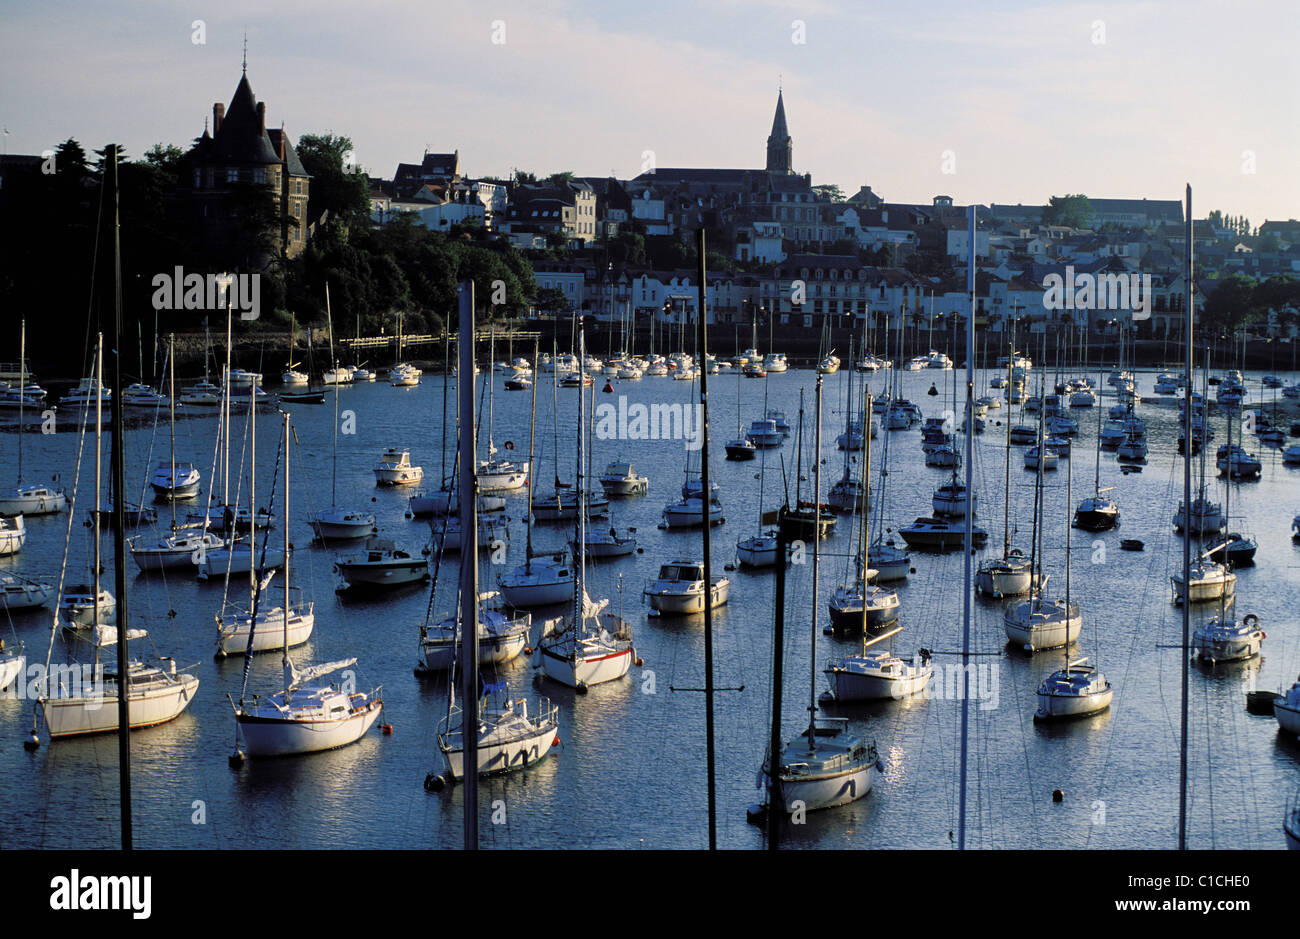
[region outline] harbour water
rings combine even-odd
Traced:
[[[442,376],[428,373],[415,389],[376,383],[328,391],[325,405],[291,405],[295,432],[291,534],[295,583],[316,603],[316,631],[292,656],[300,664],[357,656],[357,689],[381,685],[391,737],[373,731],[355,745],[313,756],[248,761],[240,770],[228,768],[243,659],[213,660],[222,581],[199,583],[189,574],[141,575],[129,560],[131,626],[146,628],[159,653],[199,667],[198,697],[178,720],[131,735],[136,846],[148,848],[451,848],[461,845],[461,787],[430,794],[421,786],[428,771],[442,769],[434,738],[446,708],[446,682],[414,677],[418,631],[429,604],[427,584],[358,599],[335,593],[333,558],[356,548],[315,545],[306,517],[330,504],[332,395],[338,394],[342,433],[338,438],[338,502],[374,511],[382,535],[415,553],[429,541],[428,522],[406,518],[407,492],[376,488],[371,470],[388,446],[408,447],[431,489],[442,475]],[[1138,374],[1150,453],[1142,472],[1121,476],[1113,453],[1102,453],[1101,477],[1123,512],[1119,528],[1102,534],[1072,532],[1071,595],[1083,612],[1083,637],[1071,654],[1102,668],[1115,688],[1114,705],[1100,716],[1064,725],[1035,725],[1035,688],[1064,661],[1060,650],[1029,656],[1007,647],[999,602],[975,599],[972,633],[982,695],[970,704],[969,846],[980,848],[1172,848],[1177,846],[1181,612],[1171,601],[1170,575],[1181,568],[1181,543],[1170,522],[1182,494],[1176,402],[1152,394],[1153,371]],[[481,783],[482,839],[488,848],[698,848],[707,845],[704,710],[702,618],[649,617],[640,593],[664,560],[701,555],[701,532],[658,529],[662,507],[678,498],[688,451],[684,441],[596,439],[592,467],[626,458],[651,479],[649,495],[613,501],[609,525],[635,528],[643,554],[593,567],[587,589],[631,621],[642,667],[581,697],[539,678],[524,655],[502,671],[513,691],[547,695],[560,706],[559,746],[534,769]],[[1300,550],[1290,539],[1300,473],[1248,436],[1246,445],[1264,463],[1261,479],[1233,487],[1231,513],[1260,542],[1255,566],[1238,571],[1236,612],[1257,614],[1267,635],[1262,657],[1246,664],[1191,669],[1188,845],[1198,848],[1281,848],[1283,805],[1300,783],[1300,745],[1278,733],[1275,719],[1246,713],[1245,692],[1289,687],[1300,667],[1300,626],[1295,616]],[[724,848],[758,849],[764,833],[746,821],[769,731],[774,574],[722,570],[758,523],[760,466],[765,509],[775,509],[795,474],[795,439],[751,462],[724,462],[722,443],[771,406],[797,422],[800,389],[807,391],[805,476],[809,470],[814,372],[793,370],[758,381],[710,375],[711,463],[727,522],[713,529],[714,574],[732,578],[730,601],[715,614],[718,838]],[[786,827],[785,845],[800,848],[948,848],[956,832],[961,703],[937,679],[931,697],[832,710],[877,744],[884,771],[868,797]],[[117,741],[113,735],[21,746],[33,720],[31,701],[0,698],[0,800],[7,808],[0,848],[112,848],[118,841]],[[963,555],[912,554],[915,573],[900,589],[902,633],[888,641],[900,654],[931,648],[940,674],[960,662]],[[1066,530],[1075,505],[1092,492],[1097,428],[1093,409],[1072,409],[1080,425],[1070,460],[1046,476],[1045,568],[1053,597],[1064,592]],[[950,472],[924,466],[918,429],[891,432],[885,519],[892,530],[931,513],[930,496]],[[790,567],[783,739],[799,732],[809,703],[811,563]],[[988,543],[975,560],[1002,551],[1004,436],[1011,407],[1001,408],[975,442],[975,484]],[[851,568],[855,539],[847,516],[823,546],[815,695],[826,689],[825,664],[860,644],[823,635],[826,599]],[[0,571],[57,578],[68,517],[30,517],[26,548],[0,561]],[[24,481],[59,475],[71,495],[79,435],[24,435]],[[595,403],[689,404],[698,400],[695,384],[664,379],[606,383],[595,379]],[[126,441],[128,486],[143,492],[150,468],[168,455],[166,414],[131,424]],[[529,391],[506,392],[495,373],[495,444],[521,458],[529,450]],[[81,583],[89,573],[93,436],[86,437],[66,580]],[[843,472],[834,437],[843,430],[848,371],[824,379],[822,497]],[[216,417],[177,420],[177,456],[201,468],[206,499],[214,452]],[[541,495],[554,475],[550,375],[539,376],[534,480]],[[42,662],[51,637],[52,608],[0,623],[0,636]],[[1010,495],[1016,544],[1029,551],[1034,476],[1013,446]],[[901,392],[933,416],[947,408],[951,372],[901,372]],[[484,588],[523,557],[526,495],[522,489],[509,498],[510,542],[504,565],[482,564]],[[576,393],[560,388],[558,476],[573,479]],[[275,468],[277,420],[264,412],[258,419],[258,486],[263,493]],[[261,695],[279,689],[280,655],[257,656],[248,687]],[[1224,499],[1212,452],[1226,440],[1223,414],[1213,413],[1206,472],[1215,501]],[[456,560],[444,563],[433,610],[449,613],[455,604]],[[0,479],[9,485],[16,471],[16,435],[0,436]],[[561,546],[572,528],[549,522],[533,529],[537,544]],[[873,445],[873,500],[877,490],[882,427]],[[112,588],[111,537],[105,531],[105,586]],[[231,469],[244,462],[237,415]],[[1193,607],[1193,624],[1218,612],[1213,603]],[[1142,553],[1120,551],[1122,537],[1145,541]],[[58,632],[52,658],[62,662],[70,646]],[[1251,401],[1259,399],[1259,374],[1250,374]],[[869,379],[879,393],[889,373]]]

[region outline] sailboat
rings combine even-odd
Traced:
[[[1224,564],[1232,569],[1253,565],[1258,546],[1254,538],[1240,532],[1229,532],[1225,536],[1222,544],[1208,553],[1211,559]],[[1224,520],[1230,524],[1230,500],[1233,488],[1239,478],[1236,474],[1229,474],[1225,481]],[[1232,436],[1232,413],[1228,412],[1228,423],[1227,434],[1230,441]]]
[[[27,516],[62,512],[66,508],[67,500],[63,490],[39,483],[23,484],[23,440],[25,421],[25,408],[29,402],[38,407],[38,403],[29,399],[26,387],[27,373],[25,351],[25,319],[21,319],[20,331],[20,347],[18,400],[17,475],[15,488],[0,490],[0,516]]]
[[[271,554],[265,533],[258,554],[254,556],[256,537],[255,530],[245,546],[249,577],[249,605],[247,611],[233,604],[224,596],[221,612],[215,617],[217,629],[217,656],[248,654],[296,646],[307,641],[314,627],[314,602],[303,603],[301,589],[290,587],[289,502],[288,468],[289,456],[287,431],[289,415],[285,412],[286,437],[282,445],[285,470],[282,555],[280,559],[282,570],[284,603],[281,607],[267,608],[261,601],[274,576],[273,566],[267,560]],[[229,591],[232,558],[225,557],[225,590]]]
[[[911,570],[911,557],[906,548],[895,545],[891,536],[886,542],[885,533],[889,451],[891,434],[886,433],[882,442],[880,480],[878,488],[880,505],[876,518],[875,536],[870,545],[871,560],[877,573],[875,579],[877,584],[899,580],[906,580]],[[888,408],[897,397],[897,372],[891,365],[889,391],[885,396],[886,406],[884,413],[888,415]],[[876,402],[870,409],[874,414],[880,412],[880,403]]]
[[[334,397],[334,412],[332,439],[332,465],[331,506],[316,513],[309,521],[321,541],[364,538],[376,533],[375,518],[373,514],[349,507],[339,507],[337,499],[337,450],[339,423],[337,391]],[[330,327],[332,336],[332,320]]]
[[[900,600],[895,591],[871,585],[875,572],[870,569],[868,529],[869,513],[867,490],[864,488],[854,514],[858,527],[858,547],[854,565],[854,579],[838,586],[829,602],[829,614],[832,626],[836,630],[860,630],[864,632],[884,627],[897,620],[900,610]],[[871,397],[869,393],[864,396],[864,412],[868,434],[870,429]],[[867,442],[863,479],[870,479],[870,446]]]
[[[494,379],[490,370],[484,378],[488,383],[488,460],[478,462],[477,470],[478,492],[514,491],[528,484],[530,464],[496,458],[498,452],[494,442]],[[490,361],[494,356],[494,341],[495,333],[493,329],[490,333]]]
[[[175,449],[175,398],[174,357],[170,357],[171,361],[169,382],[170,460],[159,464],[150,481],[156,497],[162,500],[183,500],[192,498],[197,495],[201,482],[201,475],[191,462],[177,463]]]
[[[278,612],[283,681],[282,690],[266,696],[254,696],[251,705],[245,699],[249,669],[246,665],[238,704],[232,701],[236,722],[236,749],[230,761],[237,764],[246,756],[279,756],[322,751],[353,743],[369,730],[384,707],[379,688],[366,693],[350,691],[350,684],[328,685],[319,682],[323,677],[356,664],[354,657],[299,669],[289,656],[291,606],[289,581],[286,568],[282,604]],[[273,632],[278,624],[260,611],[261,588],[254,595],[245,653],[255,652],[258,627]],[[290,415],[284,413],[283,428],[285,527],[284,531],[285,548],[288,552]],[[238,747],[242,736],[243,748]]]
[[[1197,549],[1188,569],[1170,575],[1174,603],[1180,603],[1188,600],[1193,603],[1230,598],[1235,591],[1237,576],[1228,566],[1212,560],[1204,545],[1204,536],[1207,530],[1216,536],[1226,521],[1226,513],[1220,513],[1217,504],[1206,503],[1205,494],[1205,456],[1203,450],[1200,456],[1200,499],[1192,504],[1192,517],[1189,523],[1182,526],[1186,531],[1185,537],[1196,535]],[[1184,453],[1184,461],[1190,461],[1191,453]],[[1180,507],[1180,514],[1188,501],[1184,500]],[[1201,510],[1200,525],[1197,518],[1197,509]],[[1181,520],[1176,515],[1175,525]]]
[[[901,625],[869,640],[864,631],[862,653],[846,656],[824,670],[832,687],[821,699],[825,704],[887,699],[897,700],[924,691],[935,671],[929,650],[920,649],[916,655],[904,658],[890,651],[867,650],[876,643],[890,638],[902,631]]]
[[[847,718],[818,716],[816,694],[816,656],[820,546],[820,531],[814,531],[811,591],[809,717],[806,730],[788,742],[774,761],[770,752],[762,767],[772,809],[788,814],[802,810],[809,811],[843,805],[863,797],[871,790],[874,773],[880,768],[875,746],[850,731]],[[820,455],[822,378],[819,373],[815,387],[816,439],[814,453]],[[814,499],[820,503],[820,459],[814,459]]]
[[[577,565],[573,596],[574,613],[556,626],[554,632],[538,641],[534,662],[541,666],[545,676],[583,692],[591,685],[619,679],[626,675],[635,657],[630,625],[620,617],[606,611],[609,600],[590,601],[585,588],[586,544],[585,534],[586,514],[580,507],[576,519]],[[585,447],[585,417],[586,395],[579,387],[578,477],[577,486],[579,502],[585,502],[586,492],[583,471]],[[585,369],[585,333],[579,328],[579,345],[580,375]]]
[[[753,441],[742,434],[740,413],[741,409],[741,390],[740,385],[743,371],[737,370],[736,437],[725,444],[726,459],[734,461],[748,461],[753,459],[758,449]]]
[[[1002,557],[983,560],[979,565],[975,578],[975,588],[978,593],[995,598],[1018,596],[1029,592],[1035,581],[1034,567],[1030,559],[1025,557],[1020,549],[1012,547],[1009,520],[1009,513],[1011,500],[1009,471],[1011,438],[1009,427],[1004,447],[1004,524]],[[1011,380],[1011,361],[1016,357],[1008,356],[1008,384]],[[1046,584],[1046,575],[1039,575],[1038,587]]]
[[[1035,479],[1034,520],[1031,556],[1031,586],[1029,599],[1008,605],[1004,612],[1004,630],[1012,643],[1030,652],[1070,645],[1076,641],[1080,633],[1082,623],[1078,604],[1067,600],[1049,600],[1043,595],[1046,579],[1042,573],[1043,548],[1042,544],[1046,513],[1043,486],[1043,467],[1039,465]],[[1044,415],[1039,411],[1039,428],[1041,432]]]
[[[788,486],[787,482],[786,503],[778,511],[779,524],[796,532],[794,537],[804,541],[827,537],[834,530],[837,519],[827,506],[822,505],[819,497],[813,504],[801,499],[803,443],[804,396],[801,388],[796,449],[795,496],[795,508],[789,507]],[[820,465],[820,453],[815,451],[812,459],[815,464]]]
[[[545,555],[535,554],[533,544],[533,524],[534,520],[533,487],[529,485],[527,494],[528,502],[526,517],[526,554],[525,563],[498,577],[498,585],[502,594],[511,606],[522,609],[562,603],[572,595],[575,578],[572,565],[568,564],[565,552],[561,550]],[[532,396],[532,416],[530,422],[529,465],[535,460],[536,388],[534,384]],[[557,384],[558,376],[552,374],[553,387]],[[559,498],[557,458],[557,483],[556,498]],[[558,426],[558,406],[555,411],[555,422]],[[556,447],[558,445],[558,428],[555,432]],[[535,346],[534,359],[538,356]]]
[[[764,451],[760,461],[758,496],[758,514],[759,528],[757,533],[741,540],[737,544],[736,559],[741,566],[753,568],[772,567],[778,562],[778,539],[775,529],[764,527],[776,523],[778,513],[774,511],[765,516],[764,509],[765,465],[766,455]]]
[[[287,387],[305,386],[309,384],[310,375],[296,370],[297,363],[292,360],[296,343],[296,318],[291,312],[291,326],[288,359],[286,369],[281,375],[282,384]]]
[[[1049,675],[1041,682],[1037,691],[1038,707],[1034,716],[1035,720],[1081,717],[1098,713],[1108,708],[1113,700],[1113,687],[1098,668],[1087,664],[1086,656],[1071,661],[1068,642],[1062,646],[1064,668]],[[1065,556],[1065,595],[1064,608],[1070,611],[1073,607],[1070,594],[1071,529],[1067,526]],[[1066,505],[1071,504],[1070,471],[1067,467]]]
[[[1115,501],[1103,493],[1113,491],[1115,487],[1100,488],[1101,422],[1101,409],[1098,407],[1098,441],[1096,451],[1096,465],[1094,479],[1094,495],[1082,501],[1075,512],[1074,525],[1082,529],[1095,532],[1110,530],[1118,523],[1120,515],[1119,508]]]

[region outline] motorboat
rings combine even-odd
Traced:
[[[192,463],[164,461],[159,463],[150,480],[151,487],[158,498],[169,500],[182,500],[194,497],[198,493],[201,483],[201,474]]]
[[[422,557],[414,557],[406,551],[400,549],[389,539],[371,538],[366,541],[365,550],[362,554],[335,558],[334,571],[339,574],[347,588],[386,588],[424,581],[429,575],[427,561]]]
[[[945,519],[933,517],[919,517],[910,525],[901,527],[897,530],[910,547],[942,551],[959,549],[964,546],[966,535],[965,519]],[[972,547],[981,548],[987,540],[987,532],[975,524],[970,531]]]
[[[609,463],[598,480],[607,496],[622,496],[643,495],[648,492],[648,477],[637,473],[634,464],[622,460]]]
[[[661,565],[658,578],[645,586],[643,593],[652,610],[659,613],[678,614],[691,614],[704,612],[705,606],[705,590],[704,565],[702,561],[686,560],[674,560]],[[730,582],[725,576],[713,579],[710,604],[715,608],[726,604],[729,593]]]
[[[411,463],[409,449],[389,448],[382,455],[374,471],[377,486],[399,486],[416,485],[423,480],[423,468]]]
[[[375,532],[375,515],[361,511],[334,506],[321,511],[311,520],[311,524],[318,538],[322,540],[345,540],[367,537]]]

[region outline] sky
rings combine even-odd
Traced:
[[[957,202],[1043,204],[1051,195],[1081,192],[1094,197],[1180,199],[1191,182],[1197,218],[1213,208],[1251,220],[1300,218],[1300,21],[1293,0],[1141,2],[877,2],[873,0],[663,0],[631,2],[440,0],[375,2],[204,0],[119,3],[0,0],[0,145],[6,153],[39,153],[72,136],[90,149],[115,140],[136,156],[158,141],[188,147],[217,101],[228,104],[238,82],[246,32],[249,80],[273,127],[284,124],[291,137],[330,131],[353,139],[357,162],[372,175],[389,178],[398,162],[418,162],[425,151],[459,151],[466,176],[508,175],[512,169],[630,178],[649,166],[762,168],[778,87],[783,88],[796,170],[851,194],[864,184],[892,202],[927,202],[942,193]]]

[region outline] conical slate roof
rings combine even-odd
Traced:
[[[274,164],[280,162],[278,155],[261,123],[257,110],[257,102],[245,73],[241,78],[230,104],[213,138],[213,144],[208,159],[217,162],[255,164]]]

